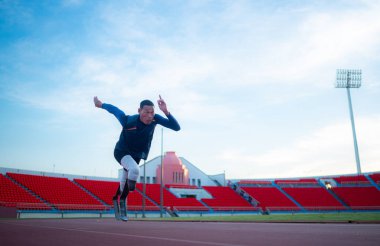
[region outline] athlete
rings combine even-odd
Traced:
[[[128,218],[126,214],[126,199],[130,191],[134,191],[139,174],[139,169],[138,165],[141,159],[146,160],[148,156],[154,131],[157,124],[158,124],[176,131],[180,131],[180,126],[172,114],[168,111],[166,103],[159,94],[159,98],[157,102],[160,110],[165,114],[166,118],[160,115],[155,114],[153,101],[147,100],[142,100],[138,109],[138,114],[132,115],[127,115],[120,109],[110,104],[102,103],[95,95],[94,100],[95,107],[104,109],[115,116],[121,124],[122,128],[119,140],[116,144],[114,151],[114,157],[123,168],[123,172],[121,176],[120,184],[113,199],[115,213],[115,217],[117,220],[128,221]]]

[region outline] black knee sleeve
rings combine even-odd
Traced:
[[[121,192],[120,200],[125,200],[127,197],[129,193],[128,181],[127,183],[126,181],[122,194]]]
[[[129,187],[129,191],[134,191],[136,186],[136,181],[130,180],[127,181]]]
[[[121,191],[120,193],[120,185],[119,185],[113,198],[113,200],[117,200],[119,195],[120,195]]]

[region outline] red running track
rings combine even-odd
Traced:
[[[84,245],[97,246],[104,245],[119,246],[123,245],[144,246],[174,246],[183,245],[187,246],[206,245],[224,246],[229,245],[263,245],[267,246],[278,245],[303,245],[307,246],[320,245],[342,245],[346,246],[357,245],[363,246],[372,245],[380,246],[380,224],[315,224],[293,223],[235,223],[213,222],[164,222],[138,221],[120,222],[113,219],[30,219],[26,220],[0,220],[0,245],[4,246],[21,245],[55,246],[66,245]]]

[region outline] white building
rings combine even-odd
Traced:
[[[225,177],[225,173],[214,175],[207,175],[201,170],[185,158],[176,156],[175,152],[171,151],[167,151],[162,159],[161,156],[159,156],[147,162],[140,165],[140,178],[137,182],[143,183],[144,171],[145,168],[146,182],[151,184],[160,183],[161,177],[160,178],[161,161],[165,162],[164,163],[164,169],[163,173],[165,176],[163,179],[165,184],[182,184],[196,186],[211,186],[226,185]],[[183,170],[183,173],[178,175],[180,177],[188,180],[181,180],[184,182],[179,182],[177,178],[177,173],[173,170],[172,166],[177,166],[176,170],[181,169]],[[172,158],[166,158],[169,154]],[[119,175],[122,170],[120,168]],[[182,168],[178,168],[179,165]]]

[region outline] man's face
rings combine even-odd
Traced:
[[[154,106],[148,106],[146,105],[142,107],[144,108],[139,108],[138,111],[140,116],[140,120],[145,124],[147,125],[151,124],[154,118]]]

